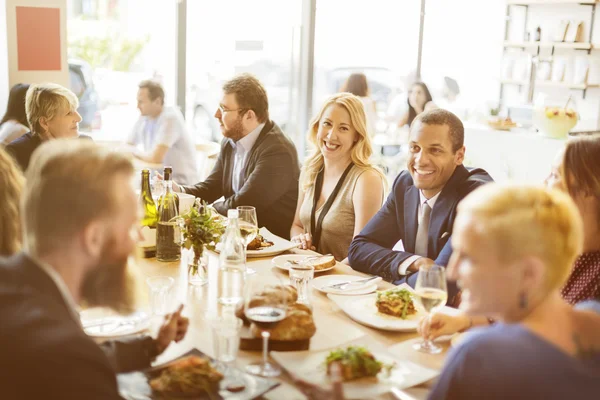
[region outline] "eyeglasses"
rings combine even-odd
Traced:
[[[232,110],[228,109],[225,109],[223,105],[219,105],[218,108],[221,112],[223,114],[229,112],[239,112],[247,109],[244,108],[240,108]]]

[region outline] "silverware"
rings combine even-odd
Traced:
[[[316,259],[322,257],[330,256],[333,254],[324,254],[326,255],[322,255],[308,256],[305,258],[299,261],[295,260],[288,260],[289,263],[295,265],[299,265],[300,263],[310,259]]]
[[[113,331],[125,325],[136,325],[149,317],[146,314],[142,313],[134,316],[128,317],[113,317],[105,318],[95,321],[90,322],[86,324],[82,324],[83,328],[86,329],[104,326],[107,325],[114,325],[108,330],[103,332],[108,332]]]
[[[381,278],[378,276],[374,276],[369,278],[353,281],[348,281],[335,284],[323,287],[322,289],[328,289],[345,290],[348,286],[357,284],[359,285],[363,285],[367,283]]]
[[[414,397],[399,389],[395,387],[392,387],[390,390],[393,395],[399,400],[416,400]]]

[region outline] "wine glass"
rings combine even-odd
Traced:
[[[448,295],[445,274],[445,267],[434,265],[429,267],[420,267],[415,287],[415,294],[414,298],[418,306],[428,314],[438,310],[446,304]],[[430,354],[437,354],[441,352],[442,348],[436,345],[430,340],[425,338],[423,342],[417,343],[413,346],[415,350]]]
[[[268,361],[268,343],[270,335],[270,330],[286,317],[287,304],[286,293],[281,289],[285,286],[277,278],[278,285],[265,285],[256,274],[253,278],[246,281],[245,290],[244,313],[247,319],[254,323],[261,331],[261,335],[263,339],[263,358],[262,362],[253,363],[246,366],[246,371],[251,374],[266,377],[274,377],[280,375],[281,370],[277,365],[273,364]],[[279,286],[281,295],[262,296],[262,292],[271,289],[275,286]]]
[[[237,208],[239,216],[238,221],[239,221],[240,233],[244,242],[246,246],[254,240],[258,234],[258,225],[257,220],[256,211],[255,207],[251,206],[238,206]],[[246,274],[252,274],[256,272],[254,269],[246,267]]]

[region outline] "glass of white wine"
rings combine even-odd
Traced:
[[[448,295],[445,273],[445,267],[434,265],[433,266],[420,268],[415,286],[415,294],[414,298],[418,306],[428,314],[437,311],[446,304]],[[442,348],[436,345],[430,340],[426,338],[422,342],[417,343],[413,346],[416,350],[430,354],[437,354],[441,352]]]
[[[251,206],[238,206],[237,208],[239,216],[238,221],[239,221],[240,233],[245,243],[246,247],[255,239],[258,234],[258,225],[257,220],[256,211],[255,207]],[[246,268],[246,274],[252,274],[256,272],[256,271],[250,268]]]

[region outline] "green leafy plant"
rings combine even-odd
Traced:
[[[196,199],[194,205],[185,213],[178,217],[183,235],[183,241],[182,246],[187,249],[194,248],[194,260],[193,265],[189,267],[197,270],[192,272],[197,272],[198,264],[205,247],[213,251],[225,231],[225,219],[215,210],[204,201]]]

